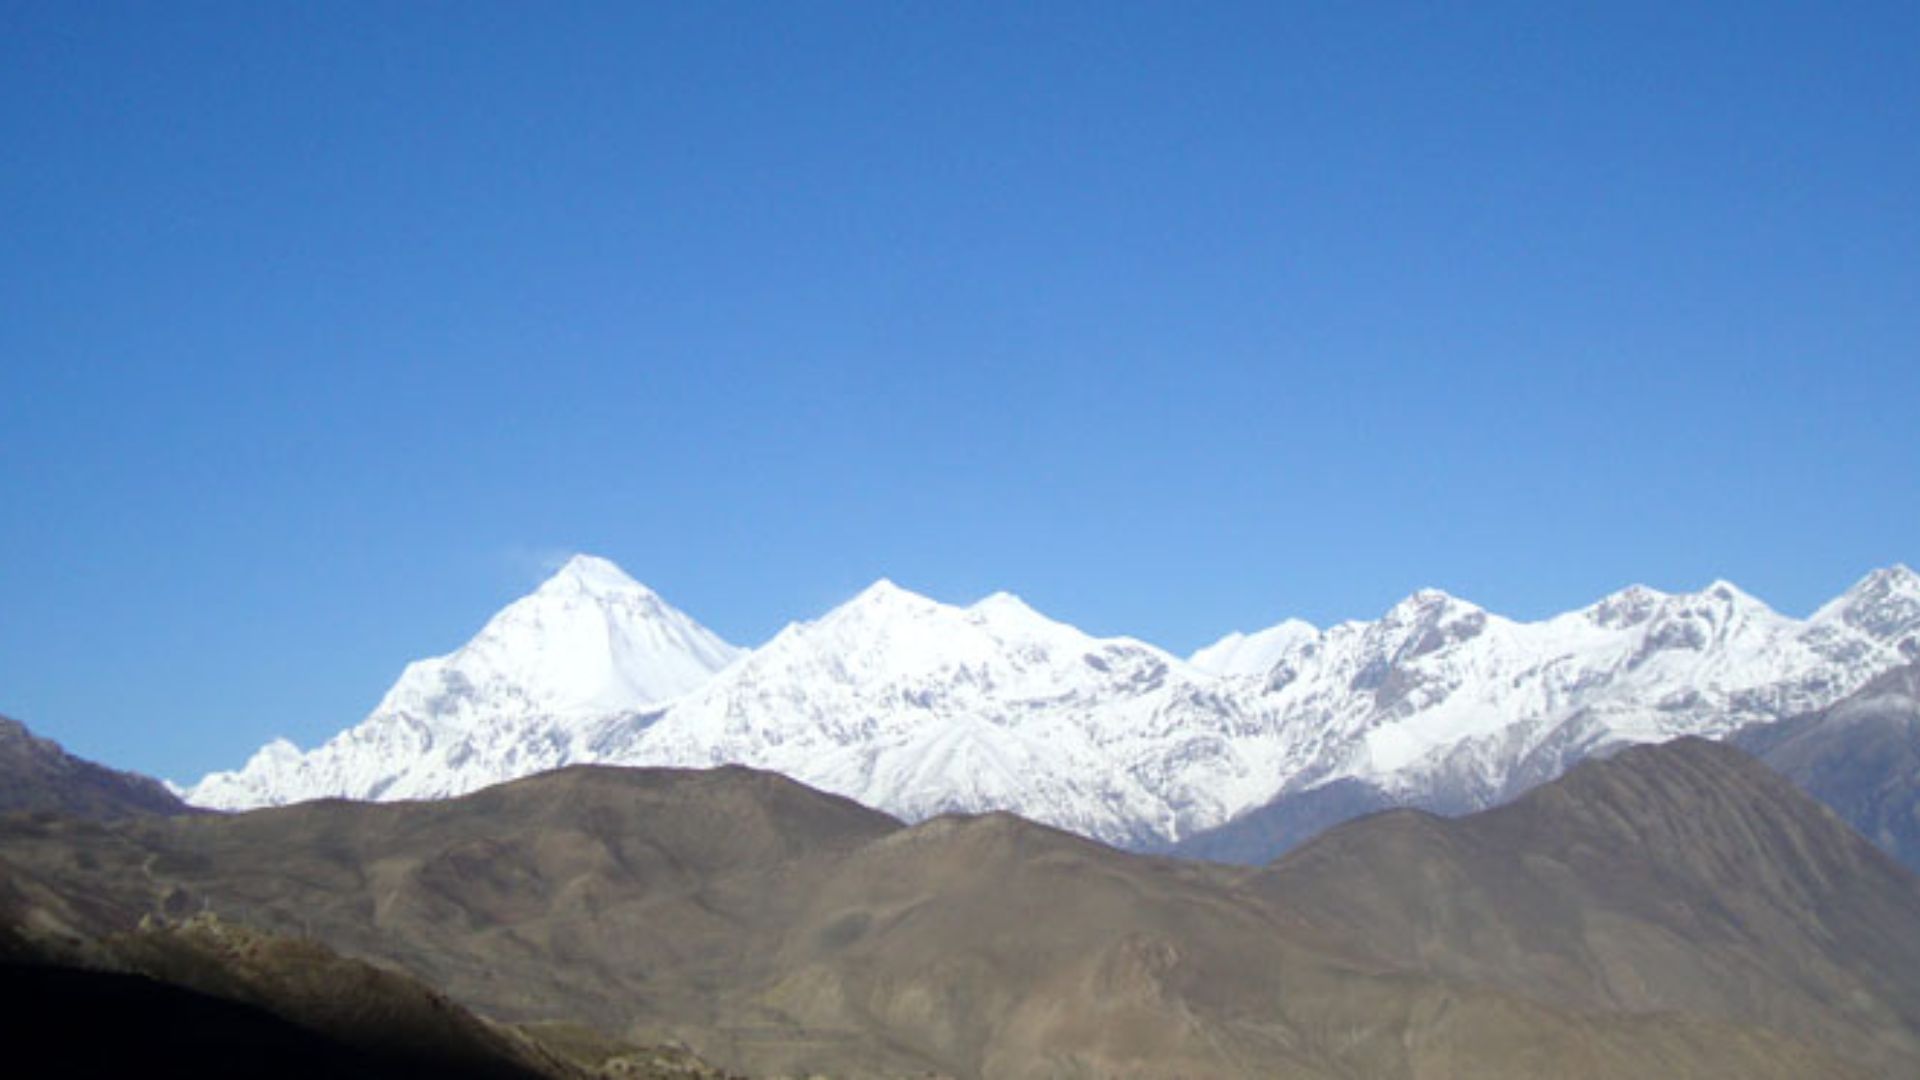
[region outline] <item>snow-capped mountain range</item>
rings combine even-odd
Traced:
[[[1212,827],[1277,798],[1356,779],[1400,801],[1468,808],[1500,801],[1598,751],[1685,734],[1714,736],[1823,706],[1920,653],[1920,576],[1903,566],[1877,571],[1804,621],[1781,615],[1724,581],[1687,595],[1630,587],[1589,607],[1537,622],[1515,622],[1435,590],[1417,592],[1375,620],[1317,629],[1294,619],[1252,635],[1234,634],[1184,660],[1132,638],[1094,638],[1001,593],[964,608],[936,602],[883,580],[819,619],[791,625],[753,651],[729,645],[605,560],[580,555],[450,655],[410,665],[366,720],[308,752],[278,739],[237,771],[211,774],[186,793],[193,804],[238,809],[329,796],[369,799],[442,797],[572,762],[701,766],[733,762],[768,768],[912,820],[951,810],[1004,809],[1118,844],[1155,847]]]

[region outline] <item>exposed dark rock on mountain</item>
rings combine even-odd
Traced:
[[[33,735],[23,724],[0,715],[0,813],[11,811],[47,811],[75,817],[118,818],[144,814],[172,815],[190,812],[188,807],[157,781],[138,774],[118,771],[69,755],[56,742]]]

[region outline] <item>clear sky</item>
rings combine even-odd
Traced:
[[[276,733],[310,745],[364,715],[407,659],[451,650],[568,550],[606,554],[731,640],[752,645],[882,576],[949,602],[1010,588],[1058,619],[1187,651],[1233,628],[1372,616],[1415,587],[1433,585],[1521,618],[1581,605],[1630,582],[1687,590],[1722,576],[1799,615],[1879,564],[1920,561],[1920,4],[1626,4],[121,4],[5,1],[0,28],[0,708],[92,757],[181,779],[238,763]]]

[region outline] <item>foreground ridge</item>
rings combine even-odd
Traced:
[[[1538,1075],[1542,1062],[1575,1076],[1912,1076],[1920,1065],[1920,882],[1775,774],[1729,746],[1691,738],[1587,763],[1508,806],[1454,821],[1400,810],[1349,823],[1258,871],[1130,854],[1010,814],[942,815],[913,826],[775,774],[737,767],[703,770],[570,767],[440,801],[387,804],[320,802],[234,815],[204,814],[103,823],[0,817],[0,942],[102,941],[156,912],[214,912],[223,923],[304,939],[406,971],[455,1002],[510,1024],[557,1020],[613,1033],[635,1045],[682,1043],[721,1068],[758,1075],[900,1076],[1173,1075],[1221,1076]]]

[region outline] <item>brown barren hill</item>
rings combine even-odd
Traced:
[[[70,755],[58,743],[35,735],[22,723],[0,715],[0,812],[42,811],[77,817],[115,819],[145,815],[176,815],[190,812],[190,808],[158,781],[139,774],[119,771]]]
[[[106,823],[15,816],[0,821],[0,917],[26,935],[96,941],[157,910],[177,919],[201,912],[401,969],[481,1014],[514,1024],[583,1025],[636,1045],[683,1044],[714,1063],[752,1075],[1055,1077],[1800,1076],[1915,1075],[1920,893],[1913,878],[1779,778],[1727,747],[1683,741],[1584,767],[1507,808],[1453,821],[1393,812],[1344,826],[1263,871],[1137,856],[1004,814],[939,818],[913,827],[775,775],[748,770],[569,769],[430,804],[317,803],[242,814]]]
[[[1828,1046],[1886,1068],[1905,1067],[1920,1051],[1920,931],[1920,882],[1785,779],[1732,747],[1691,738],[1587,763],[1508,806],[1454,821],[1394,810],[1338,828],[1275,863],[1251,883],[1273,903],[1302,916],[1344,950],[1407,970],[1499,988],[1573,1009],[1637,1013],[1677,1012],[1757,1025]]]

